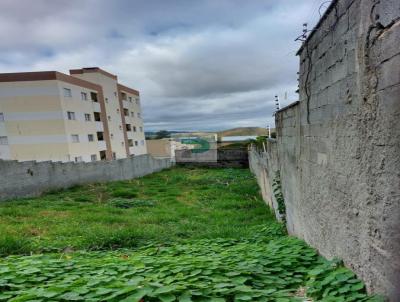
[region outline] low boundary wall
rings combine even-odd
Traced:
[[[72,186],[90,183],[123,180],[131,179],[139,177],[169,168],[173,165],[169,159],[155,159],[149,155],[141,155],[139,156],[111,161],[100,161],[88,163],[78,163],[44,162],[28,161],[24,162],[10,161],[0,161],[0,201],[17,198],[37,196],[47,191],[67,188]]]

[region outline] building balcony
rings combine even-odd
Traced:
[[[125,100],[122,101],[123,105],[123,108],[128,109],[129,107],[129,102]]]
[[[99,121],[96,121],[95,123],[96,127],[96,131],[98,132],[102,132],[104,131],[104,127],[103,122]]]
[[[99,103],[97,102],[92,102],[93,110],[93,111],[97,112],[101,112],[101,108]]]
[[[106,147],[106,142],[104,141],[98,141],[98,149],[100,150],[104,150],[108,149]]]
[[[7,130],[6,132],[5,122],[0,121],[0,136],[7,136]]]
[[[133,139],[134,137],[134,132],[130,131],[127,131],[127,135],[128,139]]]
[[[10,146],[8,145],[0,145],[0,159],[3,160],[9,160],[11,159],[11,155]]]

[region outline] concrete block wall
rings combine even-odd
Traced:
[[[299,52],[300,62],[300,102],[280,111],[276,115],[278,167],[266,161],[265,166],[267,170],[280,170],[284,197],[286,202],[288,231],[316,247],[325,257],[339,257],[365,281],[370,291],[386,294],[393,301],[400,301],[400,0],[335,0]],[[252,170],[263,169],[258,167],[256,155],[250,154],[250,164]]]
[[[248,155],[248,150],[241,148],[233,148],[231,149],[211,149],[205,152],[197,153],[193,153],[191,149],[185,150],[175,150],[175,157],[177,165],[192,166],[204,167],[235,168],[249,168]]]
[[[16,198],[37,196],[47,191],[67,188],[76,185],[80,185],[90,183],[111,181],[132,179],[156,172],[171,167],[173,163],[168,159],[155,159],[149,155],[141,155],[139,156],[111,161],[102,161],[87,163],[81,163],[41,162],[29,161],[25,162],[9,161],[0,161],[0,201]]]
[[[263,199],[274,211],[278,220],[280,219],[277,209],[278,209],[278,205],[274,196],[272,184],[277,172],[279,171],[279,162],[277,152],[276,140],[270,139],[264,144],[263,148],[256,148],[252,147],[249,152],[249,167],[252,172],[256,177]]]

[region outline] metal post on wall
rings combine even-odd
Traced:
[[[280,105],[278,96],[276,95],[275,94],[275,100],[276,110],[277,112],[280,108]]]

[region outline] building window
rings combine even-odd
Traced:
[[[94,140],[94,135],[92,134],[88,134],[88,140],[89,142],[93,142]]]
[[[94,102],[98,102],[98,100],[97,93],[93,92],[90,93],[91,97],[91,100]]]
[[[123,101],[126,101],[127,97],[126,93],[121,93],[121,97]]]
[[[72,143],[79,143],[79,136],[80,135],[75,134],[71,135]]]
[[[116,160],[116,153],[114,152],[113,151],[112,156],[113,160]]]
[[[119,125],[119,129],[122,130],[122,125]]]
[[[120,111],[120,110],[118,109],[116,110],[119,115]]]
[[[72,93],[71,89],[67,88],[63,88],[64,97],[70,97],[68,98],[72,97]]]
[[[139,118],[141,118],[141,113],[139,111],[137,114],[138,119]]]
[[[127,98],[130,100],[128,101],[132,103],[132,97]]]
[[[105,102],[108,103],[108,98],[105,98]]]
[[[131,117],[134,117],[134,112],[131,112]]]
[[[76,120],[75,113],[73,112],[68,111],[67,113],[68,119],[69,120]]]
[[[132,131],[132,126],[130,124],[126,124],[126,131]]]
[[[133,147],[133,140],[132,139],[128,139],[128,145],[129,147]]]
[[[0,122],[3,122],[4,120],[4,113],[0,112]]]
[[[106,152],[107,151],[103,150],[99,152],[100,154],[100,160],[106,160]]]
[[[141,140],[141,145],[144,146],[144,140]]]
[[[98,122],[102,121],[101,120],[101,114],[98,112],[94,112],[94,120]]]
[[[138,146],[138,141],[135,141],[135,146]]]
[[[104,133],[102,132],[97,132],[97,140],[100,141],[104,141]]]
[[[123,109],[124,113],[124,116],[129,116],[129,110],[127,109]]]
[[[114,135],[112,134],[110,134],[111,139],[114,139]]]
[[[139,104],[139,99],[136,99],[135,101],[138,106]]]
[[[79,157],[75,157],[75,162],[82,162],[83,161],[82,156],[77,156]]]
[[[136,130],[136,126],[133,126],[133,132],[136,132],[137,128]]]
[[[108,121],[111,121],[111,116],[108,116]]]
[[[85,120],[86,121],[91,121],[91,115],[86,113],[84,114]]]
[[[83,92],[81,92],[81,99],[85,101],[89,100],[88,99],[87,93]]]
[[[97,155],[96,154],[92,154],[91,156],[91,160],[92,162],[97,161]]]
[[[6,136],[0,136],[0,145],[8,145],[8,137]]]
[[[114,92],[114,96],[116,97],[117,96],[117,92]]]
[[[143,127],[140,127],[140,132],[143,132]]]
[[[124,142],[121,142],[121,145],[124,146]]]

